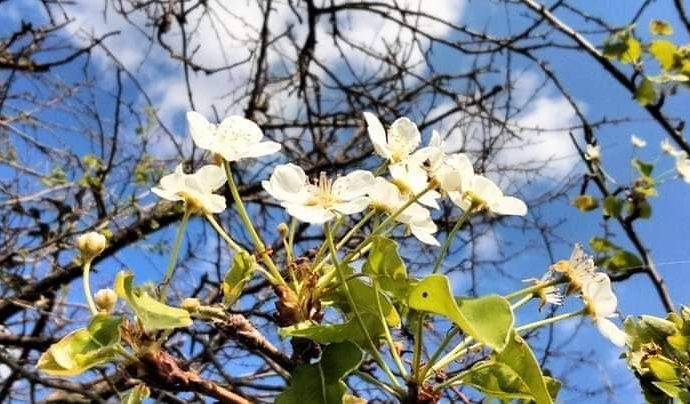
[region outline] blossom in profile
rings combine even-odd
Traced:
[[[523,201],[515,197],[509,196],[505,196],[502,190],[491,180],[481,175],[474,175],[466,184],[461,191],[450,192],[449,195],[451,199],[457,206],[466,211],[473,206],[478,210],[485,210],[492,214],[501,215],[513,215],[524,216],[527,212],[527,206]]]
[[[587,306],[587,311],[594,321],[601,334],[617,346],[622,347],[625,345],[628,336],[612,322],[609,318],[616,317],[617,302],[617,298],[612,290],[610,278],[604,273],[596,273],[590,280],[583,285],[582,290],[582,297]]]
[[[540,311],[545,305],[549,304],[557,306],[561,305],[564,301],[565,297],[557,286],[553,285],[546,286],[546,284],[553,280],[553,273],[548,272],[540,278],[531,278],[523,280],[523,282],[531,283],[533,285],[545,285],[535,292],[535,297],[539,299],[540,303],[538,307]]]
[[[389,172],[392,178],[392,182],[396,185],[405,198],[410,199],[419,195],[418,202],[423,205],[436,209],[440,208],[436,200],[441,196],[437,191],[430,189],[431,185],[427,174],[425,170],[414,162],[410,162],[407,164],[398,164],[389,166]]]
[[[162,177],[158,186],[150,190],[162,198],[172,201],[185,201],[187,208],[194,212],[213,213],[219,213],[226,209],[225,197],[212,193],[222,186],[226,181],[226,177],[223,169],[215,165],[206,165],[202,167],[196,172],[192,174],[185,174],[183,170],[183,164],[178,165],[173,173]]]
[[[568,260],[560,260],[551,266],[551,271],[560,273],[566,276],[569,282],[569,291],[580,291],[584,285],[594,277],[597,270],[593,257],[585,254],[581,244],[576,243]]]
[[[349,215],[361,212],[369,206],[371,200],[366,195],[375,182],[374,176],[370,172],[363,170],[357,170],[333,180],[327,177],[325,173],[321,173],[317,181],[311,184],[302,168],[293,164],[286,164],[277,166],[269,180],[261,182],[263,187],[273,198],[278,199],[290,215],[306,223],[321,224],[331,220],[338,215]]]
[[[681,179],[687,183],[690,183],[690,158],[689,158],[683,154],[683,155],[676,157],[676,162],[675,164],[676,170]]]
[[[212,124],[202,115],[192,110],[186,114],[190,132],[195,144],[202,149],[208,150],[221,156],[228,162],[237,161],[246,158],[254,158],[272,154],[280,150],[281,144],[271,141],[262,141],[263,133],[260,127],[252,121],[240,116],[231,116],[226,118],[218,125]]]
[[[639,148],[643,148],[646,147],[647,143],[645,140],[633,134],[632,136],[631,134],[631,144],[635,147]]]
[[[395,220],[405,225],[412,235],[422,242],[431,245],[437,246],[440,244],[433,235],[437,231],[437,227],[431,218],[430,211],[417,203],[413,203],[395,217]],[[375,185],[371,187],[368,194],[370,198],[372,208],[390,215],[397,213],[409,199],[404,198],[397,186],[382,177],[377,177]]]
[[[405,163],[413,152],[417,149],[421,142],[421,135],[415,123],[405,117],[399,118],[393,122],[387,132],[376,116],[368,111],[363,114],[367,124],[369,138],[373,144],[375,153],[393,164]]]
[[[97,232],[92,231],[81,235],[76,239],[76,246],[83,256],[87,258],[92,258],[99,255],[105,248],[107,243],[105,236]]]
[[[601,157],[601,150],[599,145],[597,145],[587,144],[585,154],[585,158],[590,161],[592,162],[596,162],[600,161]]]
[[[460,190],[467,185],[474,175],[472,163],[466,155],[462,153],[446,154],[441,136],[437,131],[433,131],[428,146],[415,152],[411,159],[413,163],[420,165],[425,168],[430,179],[436,183],[441,191],[446,193]]]

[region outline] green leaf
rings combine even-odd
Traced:
[[[634,254],[628,251],[621,249],[619,249],[610,257],[602,264],[607,270],[612,271],[625,271],[636,268],[640,268],[644,265],[641,259]]]
[[[544,376],[544,379],[546,383],[547,387],[547,388],[552,399],[554,400],[556,399],[561,388],[561,382],[557,379],[548,376]]]
[[[605,41],[603,49],[603,55],[608,58],[615,59],[624,64],[628,64],[636,62],[640,59],[642,52],[642,48],[638,40],[632,35],[632,27],[617,32],[612,35]]]
[[[347,322],[339,324],[329,324],[323,325],[310,321],[301,322],[288,327],[280,328],[278,333],[284,337],[299,337],[308,339],[321,344],[339,343],[349,341],[357,343],[361,347],[368,349],[369,346],[368,340],[356,318],[351,318]],[[361,313],[361,317],[364,324],[370,337],[375,339],[384,334],[383,326],[378,316],[368,313]]]
[[[592,249],[596,252],[601,253],[606,253],[617,250],[619,247],[614,244],[608,240],[603,238],[598,237],[594,237],[589,240],[589,244]]]
[[[144,400],[150,396],[150,390],[145,384],[139,384],[133,388],[126,393],[121,399],[121,404],[141,404]]]
[[[654,84],[648,77],[644,77],[639,86],[635,89],[634,98],[640,105],[645,106],[651,104],[656,100],[657,96]]]
[[[673,28],[667,21],[658,19],[650,20],[649,28],[650,32],[655,35],[667,36],[673,34]]]
[[[315,364],[304,364],[298,365],[292,374],[290,384],[276,399],[275,404],[342,404],[344,395],[348,388],[341,379],[358,367],[362,359],[362,351],[355,345],[348,342],[338,344],[332,344],[325,347],[320,361]]]
[[[448,318],[466,333],[478,341],[483,343],[495,350],[501,351],[506,344],[514,322],[513,314],[508,301],[498,295],[490,295],[475,299],[460,299],[456,300],[452,293],[449,279],[445,275],[435,274],[425,278],[412,288],[408,300],[409,306],[413,309],[438,314]],[[486,319],[493,319],[487,322]]]
[[[235,255],[231,269],[228,272],[225,277],[222,285],[223,295],[223,304],[228,307],[235,303],[241,294],[244,287],[251,277],[255,269],[256,264],[256,260],[254,256],[245,251],[242,251]]]
[[[621,215],[624,204],[622,200],[620,200],[613,195],[609,195],[604,199],[603,206],[603,215],[610,217],[618,217]]]
[[[42,354],[37,363],[37,368],[48,374],[56,376],[73,376],[78,375],[93,367],[112,361],[116,355],[113,346],[120,341],[120,325],[122,321],[121,317],[107,315],[102,312],[94,316],[87,327],[78,329],[65,336],[59,341],[50,346],[46,352]]]
[[[537,404],[550,404],[553,402],[540,367],[531,349],[525,341],[514,331],[509,339],[509,342],[504,350],[494,355],[494,360],[504,364],[513,370],[522,380],[528,388]]]
[[[405,297],[407,296],[408,278],[406,267],[398,252],[397,242],[381,236],[374,236],[368,258],[362,268],[362,272],[368,274],[377,279],[383,290],[390,292],[401,302],[405,302]]]
[[[655,40],[650,44],[649,49],[650,54],[657,60],[661,67],[665,71],[669,71],[674,67],[675,61],[675,57],[677,50],[676,46],[671,42],[667,40]]]
[[[142,290],[133,286],[133,279],[134,275],[130,272],[122,271],[117,274],[115,282],[115,291],[119,297],[127,301],[135,313],[146,332],[150,332],[158,330],[186,327],[192,325],[192,320],[189,313],[185,310],[167,305],[158,301]]]
[[[571,204],[579,210],[585,212],[591,211],[596,209],[599,205],[597,198],[590,195],[580,195],[571,200]]]
[[[654,167],[654,165],[650,163],[648,163],[636,158],[632,160],[632,164],[633,166],[638,172],[641,176],[647,178],[651,178]]]
[[[378,317],[379,312],[374,287],[357,278],[352,278],[347,281],[349,289],[360,313],[369,313]],[[385,318],[388,325],[392,327],[396,327],[400,325],[401,321],[399,314],[386,295],[379,291],[379,297]],[[344,312],[351,315],[353,312],[345,293],[344,287],[341,286],[334,291],[324,296],[326,298],[332,300],[334,304]],[[347,275],[354,271],[348,268]]]
[[[474,387],[486,395],[503,400],[521,399],[528,400],[533,400],[534,398],[529,387],[520,376],[509,366],[503,363],[491,360],[489,361],[481,362],[474,366],[466,376],[461,379],[463,383]]]
[[[646,364],[657,379],[664,382],[673,382],[678,381],[677,366],[674,362],[667,358],[663,356],[655,356],[647,359]]]

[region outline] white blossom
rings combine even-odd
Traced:
[[[446,154],[444,149],[444,145],[440,135],[437,131],[433,131],[428,146],[415,152],[411,158],[412,164],[417,164],[423,166],[427,171],[430,178],[437,183],[440,190],[446,193],[460,190],[467,185],[474,175],[472,164],[468,157],[464,153]]]
[[[396,216],[395,220],[406,225],[407,229],[419,240],[430,245],[438,246],[439,244],[433,235],[437,231],[437,227],[431,218],[430,211],[417,203],[413,203]],[[388,214],[393,214],[399,211],[409,199],[403,197],[398,187],[392,183],[381,177],[377,177],[374,186],[370,188],[369,195],[371,202],[373,208]]]
[[[389,172],[392,178],[392,182],[397,186],[404,197],[408,199],[420,194],[430,187],[429,180],[425,169],[411,161],[409,164],[398,164],[389,166]],[[418,203],[438,210],[439,206],[436,200],[440,198],[440,194],[434,190],[428,190],[418,198]]]
[[[672,145],[668,139],[663,139],[661,142],[660,146],[662,151],[663,152],[677,158],[683,156],[685,156],[685,152],[677,149]]]
[[[505,196],[500,188],[492,180],[480,175],[474,175],[466,184],[461,191],[450,192],[449,195],[452,201],[462,209],[466,211],[474,204],[480,208],[486,210],[490,213],[501,215],[515,215],[524,216],[527,212],[527,206],[523,201],[517,198],[509,196]]]
[[[644,148],[647,144],[647,142],[643,139],[633,134],[632,136],[631,134],[631,144],[635,147],[640,148]]]
[[[202,115],[191,110],[187,115],[190,133],[195,143],[198,147],[218,154],[229,162],[237,161],[244,158],[251,158],[265,156],[279,151],[281,147],[279,143],[268,141],[262,142],[263,134],[259,126],[255,123],[240,116],[231,116],[226,118],[218,125],[212,124]]]
[[[617,299],[612,289],[610,279],[605,273],[597,273],[594,277],[583,285],[582,292],[583,299],[587,305],[587,309],[589,314],[593,319],[601,334],[619,347],[623,347],[626,343],[627,335],[614,324],[609,318],[616,317]]]
[[[690,183],[690,158],[684,155],[680,156],[677,156],[675,165],[677,173],[678,173],[682,180],[686,182],[686,183]]]
[[[586,148],[585,157],[588,160],[594,162],[600,161],[601,157],[601,150],[599,145],[597,145],[587,144]]]
[[[580,243],[576,243],[570,256],[569,260],[560,260],[550,267],[552,271],[562,273],[568,278],[570,285],[570,289],[576,291],[582,289],[583,285],[590,281],[594,278],[597,269],[593,257],[586,255]]]
[[[370,172],[362,170],[357,170],[333,180],[328,178],[325,173],[321,173],[318,180],[311,184],[302,168],[293,164],[286,164],[276,167],[269,180],[262,182],[264,189],[272,196],[280,202],[290,215],[304,222],[315,224],[321,224],[333,219],[337,214],[346,215],[355,214],[363,211],[369,206],[370,200],[366,195],[375,182],[374,176]]]
[[[415,123],[405,117],[399,118],[393,122],[387,132],[377,117],[373,114],[369,112],[364,112],[364,117],[367,123],[369,137],[374,147],[376,153],[393,164],[404,163],[417,148],[421,142],[421,135]]]
[[[176,167],[174,172],[161,178],[159,185],[150,190],[162,198],[172,201],[185,201],[190,209],[196,212],[201,211],[205,213],[220,213],[226,208],[225,197],[212,193],[225,183],[227,179],[222,169],[215,165],[205,165],[193,174],[185,174],[183,170],[183,165],[181,164]]]

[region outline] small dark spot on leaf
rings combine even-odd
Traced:
[[[428,293],[425,291],[426,292],[422,292],[422,296],[423,298],[427,298],[428,297]]]

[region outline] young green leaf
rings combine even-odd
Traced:
[[[528,400],[535,400],[529,387],[520,376],[509,366],[503,363],[492,360],[486,361],[477,363],[462,379],[462,383],[474,387],[486,395],[502,400],[513,400],[517,399]]]
[[[362,359],[362,351],[355,345],[349,342],[331,344],[325,347],[320,362],[313,364],[301,364],[293,371],[290,384],[275,400],[275,404],[342,404],[344,396],[347,390],[347,386],[341,379],[358,367]]]
[[[396,242],[387,238],[380,236],[373,237],[372,246],[367,259],[362,268],[362,272],[370,275],[376,277],[383,290],[390,292],[400,301],[404,302],[407,294],[408,278],[406,267],[404,262],[398,252],[398,247]]]
[[[408,300],[409,306],[413,309],[438,314],[448,318],[467,334],[495,350],[501,351],[506,344],[514,322],[513,315],[510,305],[504,298],[496,295],[490,295],[475,299],[456,299],[452,293],[449,279],[445,275],[435,274],[425,278],[412,288]],[[485,321],[489,317],[493,321]]]
[[[667,21],[658,19],[650,20],[649,28],[651,33],[655,35],[666,36],[673,34],[673,27]]]
[[[127,301],[137,316],[143,327],[146,332],[150,332],[158,330],[187,327],[193,324],[189,312],[180,308],[169,306],[158,301],[139,288],[133,287],[133,279],[134,275],[130,272],[122,271],[117,274],[114,288],[119,297]]]
[[[323,325],[308,321],[303,322],[287,327],[279,328],[279,334],[284,337],[299,337],[308,339],[321,344],[339,343],[349,341],[354,342],[361,347],[368,348],[369,344],[366,336],[362,330],[357,319],[351,318],[347,322],[339,324],[331,324]],[[367,313],[362,313],[361,316],[370,337],[375,338],[383,335],[384,331],[382,323],[377,316]]]
[[[378,316],[379,314],[378,306],[374,287],[357,278],[350,278],[347,282],[350,291],[360,313],[369,313]],[[401,321],[400,317],[396,309],[385,294],[379,292],[379,298],[386,322],[391,327],[396,327],[400,325]],[[339,309],[348,314],[352,314],[352,309],[346,296],[342,286],[324,295],[324,299],[331,300]],[[346,272],[349,275],[353,271],[348,268]]]
[[[619,200],[616,196],[610,195],[604,199],[603,206],[603,215],[610,217],[618,217],[621,215],[624,204],[622,200]]]
[[[529,390],[533,397],[536,404],[551,404],[553,401],[546,384],[546,381],[539,365],[530,347],[517,333],[513,332],[509,339],[509,342],[503,351],[494,354],[494,361],[504,364],[513,370],[522,380]]]
[[[78,329],[67,335],[57,342],[49,347],[47,351],[40,356],[36,367],[48,374],[56,376],[73,376],[78,375],[93,367],[112,361],[116,355],[113,346],[120,341],[120,325],[123,318],[109,315],[100,312],[94,316],[87,327]]]
[[[582,212],[586,212],[594,210],[598,208],[599,204],[598,199],[590,195],[579,195],[572,200],[572,205]]]
[[[645,76],[637,88],[636,88],[634,96],[636,101],[641,105],[644,106],[654,103],[657,97],[656,90],[652,81]]]
[[[242,251],[235,255],[231,269],[228,272],[225,277],[222,285],[223,295],[223,304],[227,307],[231,306],[240,296],[246,282],[248,282],[252,275],[257,264],[254,256],[245,251]]]
[[[667,40],[655,40],[650,44],[649,49],[650,54],[657,60],[661,67],[665,71],[669,71],[673,68],[675,64],[677,48],[673,43]]]

